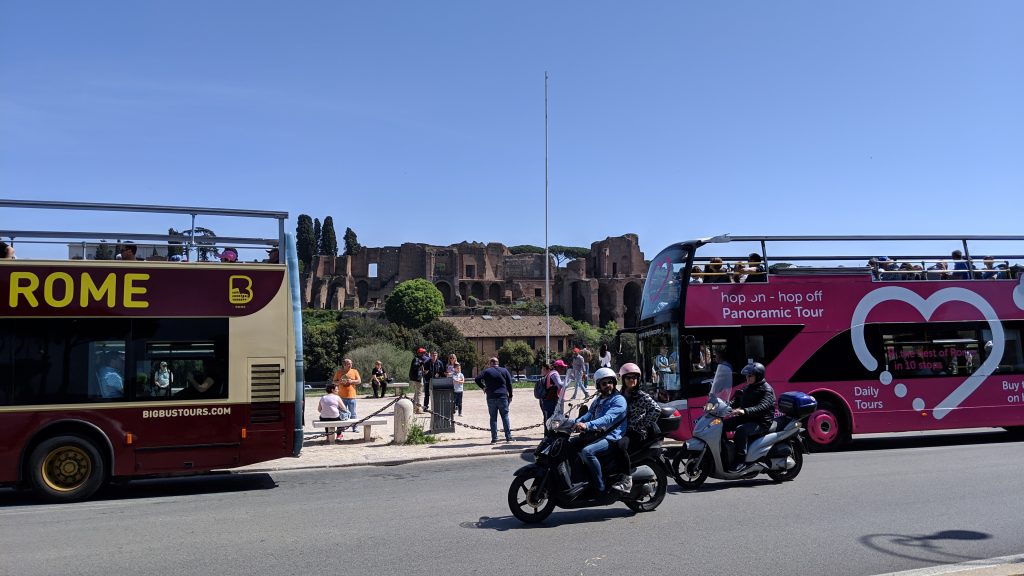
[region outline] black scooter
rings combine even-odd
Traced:
[[[581,437],[571,438],[573,420],[552,418],[547,424],[553,435],[543,440],[535,451],[535,463],[517,469],[508,491],[508,503],[513,516],[525,523],[537,523],[547,518],[555,508],[572,509],[611,505],[620,500],[635,512],[654,511],[666,495],[668,471],[663,455],[662,442],[666,434],[678,428],[681,416],[673,407],[663,407],[655,430],[643,441],[622,451],[622,443],[612,443],[613,448],[600,457],[605,485],[609,487],[625,478],[626,473],[632,478],[632,487],[627,494],[610,488],[605,493],[597,493],[587,484],[589,472],[578,456],[579,450],[591,442],[602,439],[608,431],[587,431]]]

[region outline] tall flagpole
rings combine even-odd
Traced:
[[[550,362],[551,357],[550,326],[550,305],[551,300],[550,291],[550,261],[548,243],[548,74],[545,70],[544,97],[544,128],[545,150],[545,182],[544,201],[545,239],[544,244],[545,250],[544,254],[545,276],[545,312],[546,320],[545,351],[546,355],[545,362]]]

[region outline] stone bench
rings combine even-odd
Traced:
[[[317,420],[312,422],[313,428],[337,428],[342,430],[360,422],[356,419],[348,419],[350,420],[332,421],[327,421]],[[358,424],[363,428],[364,440],[371,441],[371,426],[382,426],[388,422],[384,419],[371,419]],[[329,432],[328,441],[334,440]]]

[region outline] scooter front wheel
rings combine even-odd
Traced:
[[[525,523],[537,523],[542,521],[550,515],[555,507],[555,503],[544,484],[542,477],[524,475],[515,477],[510,485],[508,493],[508,504],[513,516]]]
[[[684,449],[679,451],[671,462],[671,468],[674,479],[680,487],[689,490],[697,489],[705,482],[710,473],[712,464],[709,455],[704,452],[691,452]]]

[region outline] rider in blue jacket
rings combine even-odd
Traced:
[[[599,395],[590,406],[588,412],[574,422],[574,430],[581,432],[587,430],[610,430],[604,437],[583,447],[580,452],[580,458],[588,467],[594,487],[599,492],[605,492],[605,487],[598,455],[608,451],[612,443],[623,437],[629,423],[626,417],[627,405],[626,399],[616,391],[617,377],[612,368],[600,368],[594,375],[596,385]]]

